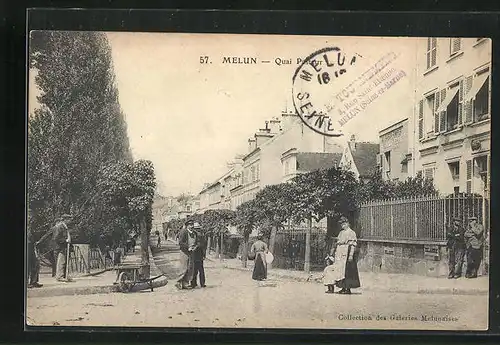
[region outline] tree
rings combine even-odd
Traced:
[[[438,192],[435,188],[432,179],[423,177],[422,173],[420,172],[414,177],[409,177],[404,181],[398,181],[396,182],[388,180],[383,180],[379,169],[374,169],[368,182],[363,185],[362,190],[363,197],[361,198],[365,201],[372,200],[381,200],[395,198],[400,198],[419,197],[432,195],[436,195]]]
[[[215,239],[221,239],[216,241],[216,254],[222,253],[223,239],[224,235],[226,235],[228,231],[228,226],[232,224],[235,215],[235,211],[224,209],[214,209],[205,211],[201,219],[201,225],[207,235]]]
[[[310,258],[312,219],[318,222],[327,217],[338,219],[343,215],[353,219],[357,211],[361,196],[360,191],[360,185],[352,172],[336,167],[326,170],[318,170],[296,176],[291,183],[291,192],[290,206],[293,220],[298,223],[305,221],[309,222],[306,234],[306,244],[304,269],[306,272],[310,271]]]
[[[282,183],[280,184],[267,186],[257,193],[255,200],[255,204],[258,211],[256,215],[258,223],[263,227],[261,231],[262,235],[269,238],[269,249],[272,253],[274,249],[275,240],[278,229],[282,227],[284,222],[285,222],[291,217],[293,209],[290,202],[293,194],[293,190],[290,183]]]
[[[438,191],[437,191],[431,178],[424,178],[420,171],[415,177],[408,177],[405,181],[397,183],[395,187],[395,197],[400,198],[416,197],[424,196],[437,195]]]
[[[98,192],[99,173],[103,167],[113,162],[126,161],[131,162],[132,158],[130,153],[125,120],[118,101],[118,93],[115,85],[110,46],[104,33],[88,32],[34,31],[30,33],[30,72],[36,73],[35,81],[42,94],[38,98],[39,108],[29,115],[28,130],[28,207],[32,215],[29,226],[35,228],[40,232],[47,232],[57,216],[63,213],[81,214]],[[101,228],[102,223],[90,224],[88,220],[84,231]],[[83,229],[78,227],[76,237],[91,237],[89,233],[82,233]],[[106,223],[114,221],[117,215],[113,214],[102,220]]]
[[[235,223],[237,227],[238,231],[243,237],[244,241],[243,254],[243,267],[247,268],[249,237],[257,223],[257,217],[258,211],[257,206],[255,200],[250,200],[238,206],[236,210],[235,219]]]

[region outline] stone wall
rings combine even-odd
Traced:
[[[358,267],[360,271],[364,271],[390,273],[403,273],[437,277],[448,276],[448,259],[446,247],[444,243],[415,243],[383,242],[363,240],[359,242],[359,248]]]

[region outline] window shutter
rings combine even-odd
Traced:
[[[472,103],[472,99],[470,98],[464,100],[463,109],[464,119],[464,123],[467,124],[472,122],[473,117],[472,110],[473,112]],[[471,90],[473,82],[473,76],[471,75],[466,78],[465,83],[465,94],[467,95],[470,90]]]
[[[425,101],[421,100],[419,102],[419,106],[418,113],[419,111],[418,120],[418,133],[419,139],[422,139],[423,137],[424,128],[423,109],[424,102]]]
[[[461,39],[459,38],[451,38],[451,54],[457,53],[461,48]]]
[[[435,101],[434,106],[435,104],[434,111],[434,132],[435,134],[439,133],[440,121],[440,117],[438,112],[437,111],[438,108],[440,104],[440,91],[437,91],[435,94]]]
[[[431,66],[432,66],[436,65],[437,53],[437,40],[436,38],[432,38],[431,41]]]
[[[446,110],[444,110],[440,112],[439,117],[439,123],[440,121],[439,130],[441,132],[445,132],[446,130]],[[441,92],[441,96],[440,94],[441,101],[444,101],[446,97],[446,89],[442,89]]]
[[[431,53],[432,52],[428,51],[426,53],[426,66],[428,70],[431,66]]]
[[[463,107],[464,89],[464,81],[462,78],[459,83],[459,95],[458,114],[458,125],[461,126],[463,121],[462,119],[463,117]]]
[[[467,160],[466,163],[466,180],[467,178],[466,185],[466,193],[470,194],[472,191],[472,160]]]
[[[488,94],[487,97],[488,101],[486,103],[486,112],[489,113],[490,111],[489,106],[491,89],[490,91],[490,77],[488,77],[485,82],[485,85],[487,85]]]
[[[431,42],[433,38],[428,38],[427,41],[427,50],[428,52],[431,48],[431,44],[432,44]]]

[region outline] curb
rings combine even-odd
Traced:
[[[488,290],[480,289],[468,289],[446,288],[424,289],[419,288],[415,289],[381,288],[374,287],[370,286],[362,287],[362,291],[371,291],[392,293],[421,294],[434,294],[457,295],[488,295]],[[268,270],[268,275],[272,277],[290,280],[292,281],[314,283],[321,284],[323,283],[316,278],[296,277],[284,274],[276,273]],[[250,271],[249,268],[238,267],[222,266],[223,268],[242,271]],[[212,259],[207,259],[213,262],[216,261]]]
[[[32,289],[28,290],[27,295],[28,298],[46,297],[69,296],[80,295],[103,294],[114,293],[121,292],[118,285],[111,284],[113,285],[87,286],[74,287],[68,286],[64,286],[47,289]],[[154,262],[150,246],[148,246],[148,249],[150,257],[150,261],[151,273],[155,272],[159,276],[161,272]],[[152,282],[153,288],[158,288],[167,285],[168,281],[166,277],[161,277]],[[86,277],[95,276],[115,269],[110,267],[106,269],[88,274],[83,275],[80,277]],[[139,284],[141,283],[135,285],[131,292],[148,289],[147,284]]]
[[[116,285],[105,285],[103,286],[81,287],[59,287],[55,288],[47,289],[28,290],[27,296],[28,298],[45,297],[68,296],[75,295],[80,295],[103,294],[108,293],[119,292],[119,287]]]

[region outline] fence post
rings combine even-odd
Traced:
[[[374,234],[374,224],[373,209],[373,205],[369,205],[370,211],[370,234],[372,238]]]
[[[390,208],[390,227],[391,238],[394,238],[394,223],[393,208],[393,204],[391,201]]]
[[[444,238],[445,240],[447,236],[446,221],[447,217],[446,210],[446,200],[448,199],[444,199],[442,200],[443,204],[443,232]]]
[[[417,202],[416,198],[411,201],[414,203],[414,238],[417,239],[418,239],[418,224],[417,207]]]

